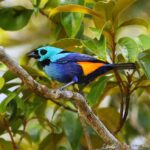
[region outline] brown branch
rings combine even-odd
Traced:
[[[128,114],[129,106],[130,98],[131,92],[131,88],[132,84],[131,83],[132,77],[135,71],[134,69],[132,73],[133,74],[127,74],[127,78],[128,82],[126,90],[126,105],[125,112],[123,118],[123,124],[125,122]]]
[[[116,134],[117,133],[120,131],[124,123],[123,120],[124,105],[124,92],[122,79],[120,77],[118,72],[116,71],[118,70],[114,70],[115,75],[117,80],[121,95],[120,98],[121,98],[120,103],[120,114],[119,125],[114,133]]]
[[[129,106],[130,100],[130,96],[132,92],[131,91],[132,81],[132,77],[135,71],[134,69],[132,73],[133,74],[127,74],[126,79],[127,77],[127,85],[125,91],[126,89],[125,93],[126,97],[125,95],[125,105],[126,103],[124,113],[123,112],[122,116],[123,114],[122,119],[121,121],[118,129],[121,129],[123,126],[125,122],[128,115]],[[117,132],[120,130],[115,131]]]
[[[17,144],[15,142],[10,128],[9,127],[8,121],[4,118],[3,121],[6,129],[10,137],[12,143],[13,149],[14,150],[18,150]]]
[[[45,98],[46,99],[58,99],[63,98],[68,100],[72,100],[75,102],[78,112],[89,125],[93,128],[106,144],[112,144],[116,146],[116,147],[120,147],[121,145],[120,143],[109,131],[99,119],[93,112],[89,106],[88,105],[85,98],[80,94],[76,92],[68,91],[55,90],[49,89],[45,86],[38,83],[20,66],[11,58],[4,52],[4,48],[0,47],[0,61],[1,61],[14,73],[23,81],[24,85],[30,89],[32,91]]]

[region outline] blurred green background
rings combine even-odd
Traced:
[[[104,61],[119,63],[126,62],[134,62],[137,66],[137,70],[133,73],[130,71],[119,71],[119,76],[122,83],[119,87],[118,78],[113,71],[97,79],[84,89],[84,93],[88,103],[96,114],[103,122],[107,127],[120,141],[128,144],[135,148],[139,145],[144,149],[150,145],[150,84],[150,10],[150,0],[12,0],[0,0],[0,45],[5,47],[6,52],[31,74],[39,83],[44,84],[50,88],[59,88],[61,84],[47,77],[40,66],[33,60],[27,58],[26,53],[33,49],[42,45],[48,44],[71,51],[85,53],[96,57]],[[41,97],[33,93],[24,86],[21,81],[16,75],[12,74],[4,64],[0,63],[0,150],[13,150],[11,134],[16,145],[22,150],[32,149],[37,150],[84,150],[88,149],[80,120],[76,112],[72,112],[77,108],[70,102],[62,99],[58,100],[59,106],[51,101],[46,101]],[[116,135],[115,132],[118,128],[120,117],[120,106],[121,98],[126,103],[128,96],[130,103],[128,116],[123,127]],[[99,148],[103,145],[102,141],[93,130],[90,126],[86,126],[94,149]],[[64,106],[68,106],[71,110],[64,109]],[[120,86],[124,89],[123,93],[120,89]],[[130,92],[125,91],[128,87]],[[131,82],[128,81],[130,75]],[[69,90],[74,90],[71,86]],[[131,84],[130,88],[127,86]]]

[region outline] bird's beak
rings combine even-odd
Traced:
[[[36,50],[29,52],[27,55],[28,57],[38,59],[40,57],[37,50]]]

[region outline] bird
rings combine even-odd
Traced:
[[[74,84],[79,84],[86,85],[88,84],[96,78],[114,69],[134,69],[136,68],[134,63],[130,63],[112,64],[98,59],[94,57],[89,55],[76,52],[72,52],[64,50],[64,49],[48,45],[44,46],[41,46],[33,50],[28,53],[28,57],[36,59],[42,65],[43,69],[47,75],[53,79],[65,84],[60,89],[62,90],[67,87]]]

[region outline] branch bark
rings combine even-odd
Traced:
[[[73,100],[77,108],[78,112],[83,118],[97,133],[106,144],[115,145],[116,149],[120,149],[121,145],[121,144],[109,131],[99,119],[93,112],[91,108],[88,105],[85,98],[80,94],[76,92],[69,91],[65,91],[49,89],[45,86],[38,83],[15,61],[9,56],[5,53],[5,49],[2,47],[0,47],[0,61],[2,62],[14,73],[23,81],[24,85],[34,92],[43,97],[46,99],[58,99],[63,98],[67,100]]]

